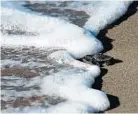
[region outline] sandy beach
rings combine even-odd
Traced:
[[[132,15],[128,18],[122,22],[118,25],[114,26],[112,29],[108,29],[107,33],[106,34],[106,38],[109,38],[113,40],[112,43],[112,49],[107,52],[108,54],[113,56],[118,59],[123,61],[112,66],[107,67],[108,71],[105,72],[107,72],[103,77],[102,90],[114,96],[110,96],[111,106],[112,109],[111,109],[106,112],[111,113],[131,113],[138,112],[138,65],[137,67],[138,61],[138,15],[138,11],[136,11],[136,13]]]

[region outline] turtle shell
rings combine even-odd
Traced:
[[[92,58],[98,62],[106,62],[111,60],[112,58],[113,60],[113,57],[100,53],[99,53],[95,55],[94,54]]]

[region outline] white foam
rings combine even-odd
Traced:
[[[54,59],[58,61],[58,60],[62,59],[63,61],[76,67],[79,69],[84,69],[87,71],[80,72],[76,72],[73,70],[61,70],[60,72],[44,77],[40,86],[42,89],[42,93],[47,94],[51,96],[60,96],[66,99],[67,99],[73,103],[79,102],[84,105],[85,104],[91,107],[96,111],[102,111],[108,108],[109,106],[109,102],[105,94],[105,93],[102,92],[97,90],[91,89],[91,84],[93,84],[95,79],[100,73],[100,69],[98,66],[85,64],[76,60],[75,60],[72,58],[66,57],[68,56],[64,54],[65,56],[61,58],[60,55],[58,58],[57,54],[58,55],[57,53],[61,53],[59,55],[64,52],[56,52],[51,56],[50,54],[50,57],[54,57]]]
[[[27,46],[46,47],[54,47],[63,48],[65,49],[72,55],[76,58],[80,58],[86,55],[90,54],[94,54],[101,51],[103,48],[103,47],[100,41],[93,36],[89,34],[84,34],[87,33],[85,30],[77,26],[61,20],[54,18],[43,16],[39,16],[23,12],[12,9],[3,8],[2,6],[2,25],[5,30],[17,31],[21,30],[20,31],[31,33],[33,33],[37,36],[32,36],[20,35],[20,38],[19,35],[3,35],[2,41],[2,45],[17,46],[25,45]],[[7,13],[8,11],[8,15]]]
[[[101,30],[105,28],[106,26],[110,24],[121,16],[126,12],[128,7],[132,2],[133,1],[108,1],[104,2],[104,0],[97,9],[96,7],[96,13],[92,12],[91,13],[89,8],[88,11],[91,16],[87,22],[85,23],[84,28],[85,28],[92,31],[96,36],[100,31]]]
[[[11,68],[12,67],[19,67],[17,68],[22,67],[32,68],[37,67],[41,67],[48,66],[44,63],[31,61],[26,63],[22,63],[22,60],[18,61],[20,60],[16,61],[18,60],[3,59],[5,60],[1,60],[1,65],[2,63],[1,68],[5,68],[5,66],[7,66]]]
[[[61,103],[58,105],[51,107],[46,110],[48,113],[85,113],[88,114],[86,113],[90,112],[88,113],[93,112],[96,111],[91,107],[88,105],[84,103],[76,102],[64,102],[66,103]]]

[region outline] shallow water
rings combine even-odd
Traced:
[[[20,110],[24,107],[32,106],[49,107],[50,105],[54,105],[65,100],[64,98],[48,96],[49,95],[43,95],[40,91],[40,89],[39,84],[42,77],[52,74],[64,69],[67,70],[71,69],[74,70],[74,67],[64,64],[59,64],[48,59],[47,56],[55,51],[57,51],[57,49],[39,49],[34,47],[28,48],[29,47],[18,48],[14,48],[2,47],[1,50],[1,76],[2,74],[1,81],[1,90],[2,111],[6,111],[7,110],[12,112],[16,112],[17,108],[20,108]],[[82,26],[83,26],[85,22],[89,16],[83,11],[77,11],[69,9],[64,10],[62,9],[50,7],[56,5],[55,2],[45,5],[40,3],[32,4],[28,3],[24,6],[34,11],[37,11],[43,13],[44,15],[48,15],[61,18],[69,21],[77,25]],[[23,35],[25,34],[32,35],[35,33],[31,33],[24,31],[7,30],[2,27],[1,31],[8,34],[15,35]],[[78,69],[79,72],[82,69]],[[77,67],[76,70],[77,72]]]
[[[65,101],[65,99],[58,97],[51,97],[47,95],[43,95],[40,91],[39,83],[42,78],[43,77],[57,72],[64,69],[67,70],[71,69],[73,70],[74,68],[68,65],[64,64],[59,64],[47,58],[48,55],[57,50],[51,49],[48,50],[35,48],[34,47],[28,48],[27,47],[21,48],[12,48],[2,47],[1,50],[1,63],[2,67],[1,72],[2,77],[1,78],[1,82],[2,110],[3,110],[7,109],[11,107],[16,108],[20,108],[28,106],[37,106],[48,107],[48,106],[57,104],[57,103]],[[14,110],[10,110],[13,111],[14,113]]]
[[[84,11],[79,10],[81,11],[76,10],[78,9],[74,10],[76,9],[71,9],[71,7],[68,7],[74,2],[70,2],[68,1],[66,2],[45,2],[45,4],[41,3],[32,3],[28,2],[28,4],[24,5],[26,7],[32,10],[32,11],[36,11],[44,15],[48,15],[53,17],[57,17],[64,20],[68,21],[81,27],[83,27],[85,23],[88,19],[90,16]],[[86,2],[81,2],[81,4],[85,3]]]

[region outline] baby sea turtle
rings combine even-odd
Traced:
[[[113,64],[113,59],[114,61],[113,57],[110,56],[102,53],[97,53],[99,54],[92,55],[88,55],[83,58],[82,61],[87,63],[99,65],[97,66],[104,66],[105,63],[107,66],[108,66],[112,64]]]

